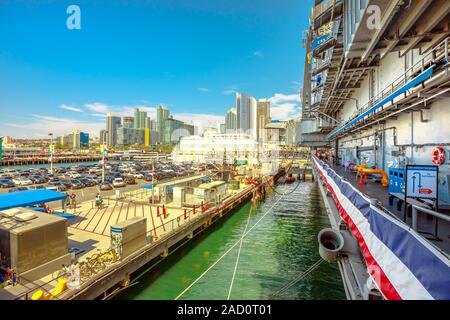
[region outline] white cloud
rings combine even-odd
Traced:
[[[227,89],[223,91],[223,93],[224,95],[228,95],[235,94],[237,91],[233,89]]]
[[[209,92],[209,89],[204,87],[199,87],[201,88],[197,88],[197,90],[204,93]]]
[[[111,108],[107,105],[103,103],[97,102],[93,102],[95,103],[89,103],[85,104],[85,107],[92,111],[96,113],[105,113],[109,112]]]
[[[300,98],[299,94],[291,94],[289,95],[278,93],[268,99],[271,104],[270,113],[272,119],[277,120],[286,120],[290,119],[297,118],[301,115],[301,107]]]
[[[4,125],[13,128],[20,128],[20,130],[11,134],[17,138],[46,138],[50,132],[57,136],[70,133],[74,130],[80,130],[94,136],[98,136],[100,130],[104,128],[105,126],[104,122],[87,122],[78,120],[61,118],[36,114],[32,114],[31,120],[24,124],[16,123],[4,123]]]
[[[70,106],[65,104],[63,104],[59,106],[62,110],[63,109],[76,112],[83,112],[83,110],[77,107]]]
[[[257,57],[262,57],[263,55],[264,54],[260,51],[254,51],[253,55]]]

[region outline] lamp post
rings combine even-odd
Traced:
[[[50,139],[51,140],[50,143],[50,173],[53,174],[53,155],[54,151],[53,140],[53,133],[49,133]]]

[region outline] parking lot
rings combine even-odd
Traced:
[[[94,200],[99,192],[103,198],[114,198],[117,189],[121,192],[126,192],[138,189],[145,185],[150,185],[153,179],[154,183],[170,180],[177,177],[189,175],[196,173],[196,169],[189,166],[175,166],[168,162],[151,164],[147,162],[128,161],[105,166],[105,182],[102,182],[102,174],[103,168],[99,165],[76,165],[66,168],[55,168],[52,174],[45,168],[35,169],[25,168],[20,170],[4,168],[0,169],[0,193],[12,192],[37,189],[50,189],[69,194],[75,194],[77,203]]]

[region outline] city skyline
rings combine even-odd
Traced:
[[[235,91],[248,92],[255,96],[271,100],[273,119],[286,119],[300,114],[299,88],[302,77],[302,58],[304,50],[298,40],[306,26],[304,17],[308,15],[301,4],[292,3],[288,6],[278,6],[268,2],[266,6],[256,6],[249,1],[234,5],[182,2],[151,4],[145,2],[127,5],[110,4],[99,9],[81,0],[82,30],[67,30],[64,23],[67,16],[64,4],[34,5],[29,7],[21,4],[3,7],[0,11],[0,35],[4,41],[0,45],[0,109],[7,111],[2,117],[0,134],[23,138],[45,138],[50,126],[56,135],[78,129],[97,137],[108,113],[131,117],[135,108],[143,108],[154,120],[157,106],[161,104],[171,108],[174,118],[200,127],[214,127],[223,122],[223,116],[233,103]],[[122,20],[122,22],[104,27],[106,16],[111,20]],[[182,31],[171,23],[176,20],[187,27]],[[158,10],[157,20],[144,19],[146,15],[152,15]],[[185,17],[186,10],[190,10],[195,19]],[[154,44],[162,44],[161,50],[155,48]],[[126,34],[135,34],[127,39]],[[192,44],[185,50],[187,42]]]

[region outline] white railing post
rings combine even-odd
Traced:
[[[417,207],[416,209],[413,205],[412,208],[412,226],[415,231],[419,230],[417,228],[417,215],[418,217]]]

